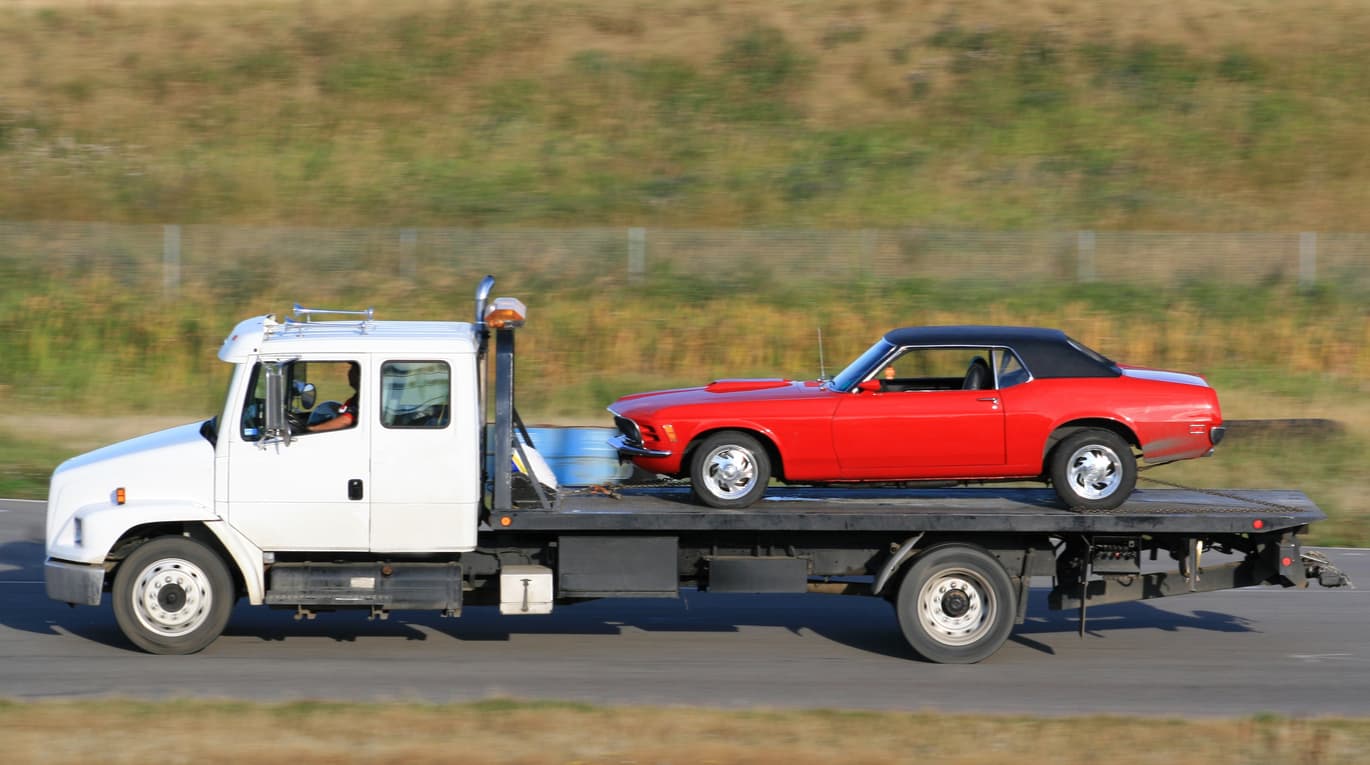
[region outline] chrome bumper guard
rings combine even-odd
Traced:
[[[621,458],[647,457],[656,458],[671,456],[672,452],[648,449],[641,445],[629,441],[626,436],[620,435],[608,440],[608,444],[616,450]]]

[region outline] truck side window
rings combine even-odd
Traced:
[[[317,432],[355,427],[359,413],[359,367],[356,361],[295,361],[287,366],[287,385],[286,418],[294,436]],[[241,419],[241,433],[243,441],[260,441],[264,434],[267,384],[263,366],[260,362],[253,365]]]
[[[241,435],[244,441],[260,441],[265,423],[266,383],[260,362],[253,365],[248,388],[248,396],[242,409],[241,426]]]
[[[381,366],[381,424],[388,428],[446,428],[450,421],[450,368],[447,363],[439,361],[388,361]]]

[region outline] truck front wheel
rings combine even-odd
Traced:
[[[116,620],[126,637],[139,648],[154,654],[190,654],[204,649],[219,636],[227,623],[234,599],[232,580],[223,560],[207,545],[186,537],[170,536],[155,539],[140,546],[119,566],[113,582],[113,604]]]
[[[1014,590],[1010,577],[998,560],[982,548],[961,544],[947,544],[919,554],[903,579],[896,598],[896,609],[901,630],[914,651],[926,660],[937,663],[976,663],[992,655],[1007,639],[1012,629],[1016,611]]]

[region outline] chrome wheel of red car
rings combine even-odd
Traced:
[[[715,434],[707,438],[695,448],[691,468],[692,491],[701,502],[713,507],[734,508],[750,506],[762,496],[770,477],[770,463],[768,454],[756,439],[744,433],[729,431]]]
[[[1136,477],[1136,460],[1128,444],[1112,431],[1090,429],[1075,434],[1063,440],[1054,451],[1051,469],[1052,482],[1059,496],[1069,507],[1087,509],[1112,509],[1122,504],[1135,487]]]

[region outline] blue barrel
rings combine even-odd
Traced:
[[[529,427],[530,435],[538,451],[548,463],[562,486],[586,486],[624,480],[632,474],[632,464],[619,464],[617,452],[606,442],[618,433],[615,429],[606,427]]]

